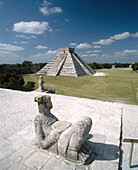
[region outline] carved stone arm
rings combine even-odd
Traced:
[[[36,138],[37,136],[38,145],[40,145],[40,141],[44,139],[44,134],[42,128],[42,124],[39,116],[37,116],[34,121],[35,128]]]
[[[43,149],[47,149],[57,142],[58,138],[59,138],[60,134],[55,131],[53,131],[47,136],[46,136],[44,140],[41,140],[40,144]]]

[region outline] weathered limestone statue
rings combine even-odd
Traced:
[[[112,65],[112,69],[115,69],[115,65]]]
[[[43,78],[42,76],[39,76],[39,81],[38,82],[39,86],[38,91],[42,91],[41,92],[45,91],[44,87],[43,86],[44,83]]]
[[[35,101],[38,102],[39,115],[37,115],[34,121],[35,126],[35,130],[37,138],[38,145],[42,148],[59,155],[63,157],[68,160],[81,164],[84,164],[91,154],[90,148],[86,145],[85,141],[88,134],[91,128],[92,124],[92,120],[88,117],[84,117],[79,121],[74,124],[64,121],[59,121],[58,118],[53,115],[50,111],[52,108],[51,96],[46,95],[35,96]]]

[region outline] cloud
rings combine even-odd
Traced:
[[[132,61],[137,61],[138,51],[138,50],[132,49],[134,50],[127,49],[126,50],[120,51],[116,51],[112,53],[107,53],[102,55],[100,59],[100,62],[119,62],[117,61],[121,62],[125,62],[123,61],[130,63],[134,62]]]
[[[119,40],[126,39],[130,37],[132,35],[128,32],[124,32],[124,33],[113,35],[115,36],[110,36],[110,39]]]
[[[96,57],[100,55],[97,54],[85,54],[81,55],[81,57]]]
[[[135,53],[133,54],[137,53],[138,53],[138,50],[129,50],[127,49],[122,52],[124,53],[129,54],[132,53],[130,54]]]
[[[19,42],[22,44],[28,44],[28,42],[24,41]]]
[[[54,55],[58,53],[58,50],[53,51],[51,50],[50,50],[44,54],[49,55]]]
[[[61,13],[62,11],[60,7],[46,8],[48,7],[41,7],[39,8],[42,14],[44,15],[48,15],[56,13]]]
[[[40,12],[44,15],[46,16],[57,13],[61,13],[62,11],[63,10],[59,7],[55,7],[49,8],[49,5],[52,5],[52,3],[47,1],[44,1],[42,5],[43,6],[39,8]]]
[[[37,22],[39,21],[24,22],[23,21],[21,22],[15,23],[13,27],[13,31],[18,32],[30,34],[34,34],[39,35],[46,33],[44,32],[47,31],[50,29],[49,24],[48,22]]]
[[[0,63],[4,64],[2,63],[9,64],[13,64],[18,62],[16,61],[20,61],[20,57],[18,55],[8,51],[0,51]]]
[[[16,35],[16,37],[21,38],[28,39],[32,39],[32,38],[36,39],[37,37],[33,35],[32,36],[20,35]]]
[[[116,42],[114,40],[110,39],[102,39],[96,42],[93,42],[93,44],[106,45],[110,45],[114,42]]]
[[[50,62],[48,61],[54,57],[54,56],[58,54],[58,50],[52,50],[54,51],[50,50],[45,53],[40,53],[33,55],[29,56],[29,60],[30,60],[37,63],[44,62]]]
[[[134,60],[133,61],[136,60],[136,59],[138,55],[138,50],[131,50],[125,49],[127,50],[116,52],[115,51],[114,56],[121,58],[126,58]],[[131,62],[132,62],[132,61],[131,61]]]
[[[99,50],[94,50],[92,51],[91,49],[90,51],[86,51],[87,54],[94,53],[99,53],[103,51]]]
[[[132,37],[137,38],[138,36],[138,32],[134,33],[136,34],[132,34],[131,33]]]
[[[88,54],[94,52],[90,50],[85,52]]]
[[[92,52],[97,53],[99,53],[103,51],[101,50],[95,50]]]
[[[8,51],[0,51],[0,57],[2,55],[6,55],[4,54],[9,55],[10,55],[14,54]]]
[[[117,41],[118,40],[126,39],[130,37],[136,37],[134,38],[138,37],[138,32],[137,32],[133,34],[128,33],[130,32],[125,32],[123,33],[117,34],[109,37],[109,39],[102,39],[96,42],[93,42],[93,44],[104,45],[111,45],[112,43]],[[100,46],[95,45],[94,48],[100,48]]]
[[[78,49],[88,49],[93,47],[89,44],[87,43],[86,43],[81,43],[75,47]]]
[[[34,48],[38,49],[47,49],[49,47],[45,46],[39,45]]]
[[[92,48],[101,48],[101,46],[96,45]]]
[[[13,45],[0,43],[0,50],[11,51],[21,51],[25,49],[23,47],[15,46]]]
[[[98,54],[89,54],[89,57],[94,57],[98,56]]]
[[[74,43],[69,43],[70,46],[76,46],[78,44]]]
[[[64,22],[69,22],[69,19],[67,18],[63,19],[66,21]]]

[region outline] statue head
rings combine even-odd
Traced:
[[[53,105],[52,107],[51,96],[47,95],[38,95],[40,96],[36,96],[34,99],[35,102],[39,102],[38,103],[39,112],[43,114],[49,114],[51,109],[52,109]]]

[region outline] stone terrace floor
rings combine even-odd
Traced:
[[[33,91],[34,92],[25,92],[8,90],[4,89],[0,89],[0,170],[30,170],[34,169],[49,170],[116,170],[122,167],[123,170],[129,169],[129,157],[131,144],[122,142],[124,138],[134,138],[138,139],[138,105],[129,105],[118,103],[114,103],[102,101],[80,98],[64,96],[54,94],[50,94],[52,99],[53,106],[52,113],[61,120],[73,122],[77,121],[81,117],[86,115],[91,117],[93,121],[93,125],[88,137],[89,144],[91,145],[95,154],[95,159],[90,161],[87,165],[80,166],[70,162],[65,161],[63,158],[60,158],[36,147],[36,141],[33,122],[35,117],[38,113],[38,109],[37,104],[34,100],[34,97],[40,94],[46,94]],[[135,144],[134,149],[132,165],[132,169],[138,169],[138,144]],[[122,151],[120,153],[120,146]]]

